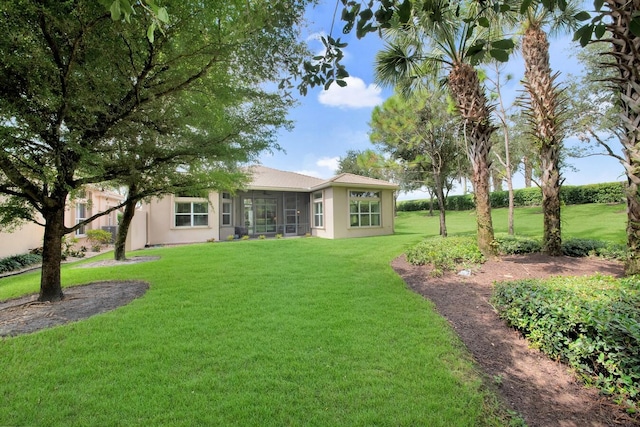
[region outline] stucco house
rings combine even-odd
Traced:
[[[331,239],[386,235],[394,233],[394,192],[398,189],[397,185],[385,181],[344,173],[329,179],[323,179],[291,172],[282,171],[259,165],[250,167],[252,179],[249,185],[233,194],[225,192],[211,192],[207,198],[187,197],[172,195],[153,200],[142,208],[135,216],[145,216],[147,227],[146,245],[190,243],[211,240],[226,240],[231,236],[238,238],[246,235],[252,237],[281,235],[285,237],[309,235]]]
[[[120,204],[125,200],[123,195],[109,190],[96,187],[89,187],[77,195],[76,199],[68,201],[65,219],[65,225],[71,227],[90,217],[95,213],[105,211]],[[0,258],[26,253],[43,245],[44,227],[32,222],[28,222],[9,233],[0,231]],[[71,235],[78,239],[78,246],[86,245],[86,231],[92,229],[105,229],[113,232],[117,224],[117,210],[96,219],[87,225],[81,227]]]
[[[285,237],[310,235],[329,239],[386,235],[394,233],[394,193],[399,186],[385,181],[349,174],[341,174],[327,180],[291,172],[282,171],[258,165],[250,168],[252,179],[246,188],[233,192],[210,192],[207,198],[167,195],[142,205],[136,212],[129,230],[126,246],[127,251],[155,245],[192,243],[233,238],[281,235]],[[120,204],[125,198],[120,194],[97,188],[89,188],[74,200],[69,201],[65,222],[67,226],[72,226],[96,213]],[[0,232],[0,258],[23,253],[42,245],[44,227],[29,223],[11,233]],[[85,244],[87,230],[96,228],[114,230],[117,225],[117,210],[78,229],[73,236],[79,239],[78,246]]]

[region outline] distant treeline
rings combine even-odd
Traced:
[[[561,186],[561,201],[566,205],[596,203],[625,203],[625,182],[613,182],[578,186]],[[535,187],[514,190],[514,207],[537,206],[542,205],[542,196],[540,188]],[[455,211],[473,210],[475,207],[473,194],[448,196],[446,202],[446,210]],[[430,204],[430,199],[400,201],[397,205],[397,211],[414,211],[429,210]],[[491,207],[496,208],[508,207],[508,191],[499,191],[491,193]],[[438,208],[434,199],[434,209]]]

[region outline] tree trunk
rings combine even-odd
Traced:
[[[65,210],[63,202],[62,207],[54,209],[44,214],[45,226],[43,246],[41,279],[39,296],[38,301],[61,301],[64,297],[61,285],[62,238],[64,235],[64,214]]]
[[[559,156],[562,145],[562,134],[560,130],[562,121],[560,94],[560,90],[554,83],[558,74],[552,75],[549,60],[549,44],[545,33],[540,27],[539,22],[531,22],[526,30],[522,42],[522,53],[525,63],[525,88],[529,95],[533,135],[538,145],[538,149],[541,160],[541,179],[543,219],[544,228],[543,235],[543,253],[552,256],[562,256],[560,196],[560,183]]]
[[[476,217],[477,223],[477,241],[479,249],[484,256],[490,258],[495,256],[495,249],[493,245],[494,235],[491,213],[490,196],[490,185],[489,168],[486,163],[479,162],[473,165],[474,173],[473,180],[475,192]]]
[[[491,144],[490,137],[496,129],[491,123],[491,108],[487,101],[484,89],[480,84],[477,72],[470,64],[460,62],[455,64],[449,73],[448,80],[449,86],[456,101],[456,106],[464,121],[464,132],[468,142],[467,151],[473,172],[473,183],[475,191],[478,248],[486,258],[493,258],[496,254],[493,244],[494,236],[491,214],[490,195],[490,156]]]
[[[439,212],[440,232],[440,237],[447,237],[446,219],[445,208],[445,198],[443,190],[443,186],[441,180],[441,178],[438,174],[435,178],[437,183],[436,188],[438,203]]]
[[[125,250],[127,237],[129,228],[135,213],[135,207],[137,202],[130,199],[128,199],[126,203],[124,212],[118,227],[118,230],[114,247],[114,259],[118,261],[126,261],[126,254]],[[131,195],[131,187],[129,192]]]
[[[498,171],[494,169],[492,172],[493,188],[494,192],[501,191],[503,191],[502,183],[503,181]]]
[[[542,174],[541,179],[542,201],[542,207],[544,215],[543,248],[543,253],[552,256],[562,256],[561,221],[560,178],[558,164],[559,153],[558,152],[558,144],[542,144],[541,150],[541,162]]]
[[[524,182],[525,188],[531,188],[532,184],[533,176],[533,168],[530,160],[526,155],[523,159],[524,171]]]
[[[638,194],[639,188],[638,183],[628,179],[627,198],[627,247],[628,253],[625,265],[625,271],[626,275],[631,275],[640,274],[640,199]]]
[[[625,167],[628,181],[627,196],[627,232],[628,256],[624,271],[628,275],[640,274],[640,196],[638,192],[640,188],[640,150],[638,146],[640,142],[640,84],[640,55],[638,55],[638,38],[630,29],[633,16],[640,8],[640,0],[606,0],[611,20],[606,29],[611,33],[609,40],[612,46],[612,51],[606,53],[614,59],[613,66],[618,74],[611,81],[612,86],[617,90],[619,96],[618,101],[621,107],[620,124],[622,131],[621,141],[625,158]]]
[[[514,210],[515,206],[514,201],[514,196],[513,181],[511,175],[511,170],[509,165],[507,168],[507,175],[508,197],[508,233],[511,237],[515,234],[514,229]]]

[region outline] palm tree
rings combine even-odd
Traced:
[[[413,6],[413,18],[406,24],[384,32],[388,45],[376,58],[376,80],[381,84],[403,86],[407,93],[419,85],[424,77],[439,75],[442,70],[447,72],[446,82],[455,102],[456,109],[462,120],[468,157],[472,166],[476,208],[478,245],[483,255],[492,256],[495,252],[493,246],[494,234],[491,216],[490,196],[491,136],[496,129],[490,118],[493,107],[489,104],[474,65],[480,60],[491,39],[490,34],[484,34],[480,37],[475,18],[479,17],[478,3],[473,3],[461,13],[457,5],[440,0],[427,1],[423,4]],[[474,19],[463,19],[460,13]]]
[[[525,64],[525,79],[524,86],[528,96],[525,113],[531,123],[531,132],[540,158],[542,203],[544,217],[543,252],[549,255],[558,256],[562,254],[560,199],[561,178],[559,165],[564,136],[562,126],[564,122],[562,92],[556,81],[558,73],[552,74],[549,59],[549,43],[544,28],[549,28],[551,33],[577,28],[576,11],[576,3],[570,3],[561,11],[551,11],[537,2],[532,2],[523,12],[525,19],[521,50]]]
[[[617,93],[617,100],[622,112],[620,116],[620,129],[619,133],[625,159],[624,166],[626,170],[628,186],[627,191],[627,245],[629,253],[625,267],[625,271],[627,275],[640,274],[640,83],[640,38],[637,33],[637,28],[640,23],[640,18],[636,15],[640,7],[640,0],[604,0],[606,9],[601,13],[610,20],[604,25],[609,35],[602,39],[612,44],[612,50],[606,53],[613,61],[607,61],[606,65],[614,69],[615,74],[608,82]]]

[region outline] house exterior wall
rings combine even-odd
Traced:
[[[212,239],[220,240],[219,194],[216,192],[210,192],[208,199],[195,198],[189,197],[178,197],[174,195],[169,195],[162,198],[155,198],[149,203],[148,210],[148,236],[147,240],[149,245],[171,244],[178,244],[202,242]],[[176,202],[188,203],[192,202],[197,203],[208,202],[208,224],[205,226],[193,226],[177,227],[175,224]]]
[[[43,246],[44,228],[32,222],[29,222],[9,233],[7,232],[0,232],[0,258],[5,258],[10,256],[24,254],[29,252],[29,250]]]
[[[331,217],[332,221],[332,238],[347,238],[376,236],[393,234],[394,212],[393,190],[373,190],[380,192],[381,226],[363,227],[351,227],[349,213],[349,192],[353,190],[356,191],[364,190],[355,186],[353,187],[333,187],[332,202],[332,210],[326,209],[326,216]]]
[[[147,223],[148,211],[143,209],[136,209],[127,234],[127,238],[125,244],[125,251],[131,251],[144,248],[147,244],[148,240],[147,235],[148,237]]]
[[[43,245],[44,227],[29,222],[10,233],[0,231],[0,258],[26,253]],[[81,203],[85,204],[85,218],[119,204],[125,199],[121,194],[95,189],[88,189],[84,198],[68,202],[65,214],[65,226],[70,227],[74,226],[78,217],[77,204]],[[102,227],[117,225],[117,210],[109,214],[99,217],[86,226],[84,230],[97,229],[102,229]],[[78,239],[77,248],[86,244],[86,234],[74,232],[67,236]]]
[[[335,221],[334,214],[335,210],[334,197],[334,188],[329,187],[322,190],[323,194],[324,227],[315,228],[317,227],[312,228],[312,236],[331,239],[334,239],[335,229]],[[313,202],[311,208],[313,210]]]
[[[70,228],[77,223],[78,217],[78,204],[85,204],[85,210],[84,219],[118,205],[124,200],[124,196],[112,192],[95,190],[87,190],[84,198],[79,198],[68,203],[67,210],[65,214],[65,225]],[[99,217],[84,227],[84,230],[79,230],[69,235],[79,240],[77,246],[86,245],[86,230],[101,229],[108,227],[114,231],[118,222],[117,218],[118,210],[114,210],[108,214]]]

